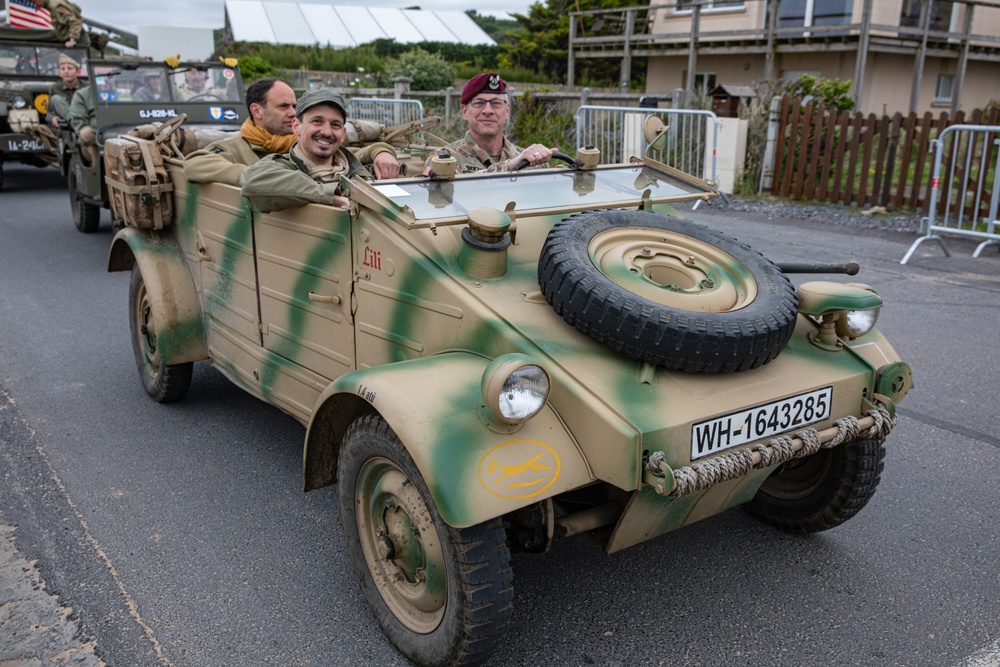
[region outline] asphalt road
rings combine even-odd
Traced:
[[[303,426],[242,392],[206,364],[197,364],[192,391],[179,405],[157,405],[145,395],[136,376],[126,323],[128,275],[104,270],[111,229],[106,211],[100,232],[85,236],[73,228],[63,182],[55,172],[9,165],[0,210],[0,524],[11,524],[22,556],[35,560],[49,591],[57,593],[101,658],[112,666],[407,665],[380,633],[361,598],[346,556],[333,488],[301,492]],[[703,208],[690,216],[748,242],[777,261],[858,259],[863,269],[856,279],[874,285],[887,302],[879,325],[914,369],[916,388],[902,405],[877,496],[855,519],[826,533],[799,538],[773,530],[735,510],[608,557],[582,536],[563,540],[544,556],[515,555],[515,614],[511,629],[490,666],[576,665],[871,665],[893,667],[1000,665],[1000,492],[1000,427],[995,417],[1000,386],[996,348],[1000,338],[1000,254],[990,251],[973,261],[969,242],[953,241],[951,259],[928,243],[907,267],[897,264],[915,236],[847,227],[828,227]]]

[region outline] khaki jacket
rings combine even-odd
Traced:
[[[243,171],[241,194],[249,199],[258,210],[265,213],[304,205],[309,203],[332,204],[334,195],[339,193],[340,182],[323,182],[315,179],[309,175],[307,165],[290,153],[281,155],[275,154],[269,155]],[[351,151],[342,146],[339,150],[348,160],[348,178],[359,176],[370,180],[370,175],[361,162]]]
[[[65,42],[71,39],[75,40],[78,47],[89,47],[89,35],[83,30],[83,26],[80,7],[68,0],[43,0],[43,7],[50,12],[54,31],[59,40]]]
[[[184,161],[184,172],[187,180],[195,183],[218,182],[240,187],[240,177],[247,166],[254,164],[270,153],[261,146],[252,144],[239,134],[210,143],[204,148],[187,155]],[[363,164],[370,164],[378,153],[387,151],[395,155],[394,151],[390,145],[382,142],[378,142],[362,148],[349,148]]]

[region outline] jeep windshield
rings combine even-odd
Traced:
[[[58,78],[58,61],[61,54],[65,54],[81,63],[86,63],[86,51],[82,49],[69,48],[46,45],[17,45],[0,42],[0,75],[11,76]]]
[[[241,102],[240,82],[235,69],[213,66],[184,67],[171,71],[161,66],[149,66],[129,67],[101,65],[94,67],[94,81],[98,89],[98,95],[101,102],[112,104],[128,103],[171,102],[181,103],[196,102],[208,105],[213,102]]]
[[[651,161],[645,164],[605,166],[593,170],[551,169],[481,175],[444,180],[409,179],[374,185],[375,189],[399,206],[409,207],[417,220],[463,217],[473,208],[487,207],[503,210],[513,201],[519,211],[539,209],[587,209],[638,205],[646,193],[654,203],[695,199],[711,191],[705,184]]]

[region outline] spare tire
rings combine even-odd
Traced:
[[[778,267],[750,247],[722,233],[688,221],[643,211],[611,210],[574,214],[557,223],[548,234],[539,258],[538,277],[542,293],[557,313],[584,334],[631,358],[675,370],[705,373],[724,373],[756,368],[773,360],[787,344],[794,329],[798,305],[794,287]]]

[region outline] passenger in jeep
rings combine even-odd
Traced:
[[[524,159],[529,167],[541,167],[546,165],[558,148],[535,144],[523,149],[514,144],[503,135],[510,111],[506,82],[495,72],[487,72],[475,76],[468,80],[463,88],[460,100],[462,117],[469,125],[465,137],[435,151],[434,155],[447,154],[454,156],[462,173],[509,171]],[[428,173],[430,166],[429,158],[423,173]]]
[[[342,145],[346,137],[347,107],[342,96],[326,88],[307,91],[298,102],[296,124],[297,141],[285,155],[273,154],[246,168],[243,173],[241,192],[263,213],[313,203],[328,204],[344,208],[348,203],[347,199],[339,194],[341,176],[351,177],[358,175],[369,177],[363,163],[372,162],[376,178],[396,178],[400,173],[393,149],[386,144],[380,144],[389,149],[375,151],[379,144],[363,148],[356,155]]]
[[[187,156],[184,164],[185,176],[189,182],[221,182],[236,186],[240,185],[240,177],[245,167],[272,153],[283,154],[295,143],[294,127],[296,103],[295,93],[287,82],[277,77],[260,78],[246,89],[246,100],[249,116],[242,126],[238,135],[218,140]]]
[[[51,85],[49,93],[49,102],[47,110],[46,122],[54,127],[59,127],[60,123],[69,121],[69,110],[73,95],[82,87],[79,78],[80,64],[67,54],[60,54],[58,62],[58,72],[61,80]]]

